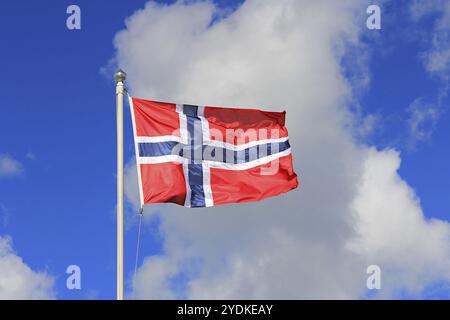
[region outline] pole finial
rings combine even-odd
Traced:
[[[119,69],[115,74],[114,79],[115,77],[116,82],[123,82],[126,78],[126,74],[123,70]]]

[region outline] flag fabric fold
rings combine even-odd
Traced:
[[[285,112],[270,112],[253,109],[223,108],[151,101],[129,97],[133,126],[141,206],[145,204],[170,202],[189,207],[207,207],[224,204],[257,201],[290,191],[298,186],[298,180],[293,168],[291,150],[285,125]]]

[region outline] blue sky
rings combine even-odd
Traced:
[[[115,1],[75,1],[82,11],[82,30],[71,31],[66,28],[66,8],[73,2],[41,0],[0,2],[0,28],[2,72],[1,86],[4,92],[0,106],[0,154],[7,154],[22,164],[23,172],[13,177],[0,177],[0,202],[3,218],[0,228],[0,235],[11,235],[14,249],[33,270],[43,270],[56,277],[56,298],[67,299],[91,298],[110,299],[115,298],[115,191],[115,84],[109,73],[100,72],[115,54],[112,37],[125,26],[124,19],[145,5],[145,0]],[[428,140],[409,145],[408,106],[418,97],[435,104],[443,87],[442,81],[425,70],[420,55],[429,48],[430,43],[410,34],[432,30],[435,20],[433,15],[414,24],[407,15],[405,1],[396,1],[394,5],[382,7],[383,27],[381,31],[364,31],[364,40],[371,55],[368,67],[371,74],[371,84],[358,95],[363,115],[376,114],[380,119],[375,129],[365,140],[379,148],[394,147],[402,153],[401,176],[416,190],[427,217],[449,220],[450,164],[450,115],[448,111],[448,98],[442,99],[439,117]],[[158,231],[158,220],[154,220],[143,232],[141,257],[161,252],[162,239]],[[136,219],[127,224],[125,266],[127,276],[133,271],[136,239]],[[82,290],[67,290],[65,269],[70,264],[80,265],[82,272]],[[125,112],[125,159],[130,159],[133,151],[130,118]],[[219,6],[236,8],[237,4],[219,0]],[[440,292],[436,297],[448,297],[448,293]]]
[[[434,217],[449,220],[450,203],[446,198],[450,188],[449,182],[450,176],[450,171],[445,169],[446,165],[450,160],[450,152],[448,140],[450,132],[450,116],[447,105],[449,100],[446,96],[442,99],[441,114],[434,129],[428,128],[432,138],[423,141],[419,141],[414,148],[409,147],[408,116],[408,107],[415,99],[420,97],[436,105],[440,93],[444,90],[444,86],[438,77],[430,76],[424,68],[422,56],[430,48],[430,43],[422,33],[430,33],[436,21],[436,15],[432,15],[419,24],[412,22],[408,15],[408,11],[404,1],[397,1],[383,7],[384,29],[379,33],[379,37],[373,44],[368,38],[368,44],[373,51],[370,67],[372,78],[369,90],[362,98],[361,102],[366,112],[378,114],[382,120],[382,126],[378,127],[370,138],[371,143],[380,148],[391,147],[397,148],[402,154],[401,176],[413,186],[420,198],[425,213],[432,212]],[[371,31],[366,31],[369,36]]]

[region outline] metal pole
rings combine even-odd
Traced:
[[[116,101],[117,135],[117,300],[123,300],[123,294],[124,290],[123,285],[124,274],[123,263],[123,212],[124,208],[123,173],[123,105],[124,85],[124,81],[126,78],[126,73],[121,70],[118,70],[115,75],[116,85]]]

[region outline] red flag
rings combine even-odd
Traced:
[[[130,104],[133,123],[141,204],[170,202],[189,207],[206,207],[223,204],[256,201],[290,191],[298,186],[297,176],[293,169],[291,150],[285,125],[285,112],[270,112],[252,109],[225,108],[149,101],[130,97]]]

